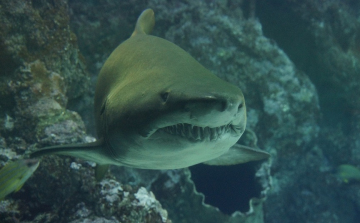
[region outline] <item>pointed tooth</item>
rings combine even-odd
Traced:
[[[211,141],[215,139],[215,137],[214,133],[215,133],[213,128],[210,128],[210,139]]]
[[[201,136],[200,138],[200,128],[199,127],[195,127],[194,129],[194,133],[195,139],[200,140]]]
[[[204,137],[203,138],[207,140],[208,140],[210,135],[209,130],[209,129],[210,128],[206,127],[204,129]]]
[[[218,127],[217,128],[217,133],[219,137],[222,133],[222,130],[220,130],[224,127],[222,126]]]
[[[181,131],[181,136],[185,136],[185,129],[183,124],[181,124],[181,128],[180,133]]]
[[[169,133],[174,134],[174,126],[170,126],[169,129]]]
[[[192,136],[192,126],[191,125],[187,125],[186,131],[187,129],[186,133],[188,134],[186,134],[188,138],[191,138]]]
[[[181,135],[181,128],[180,124],[177,124],[176,127],[176,133],[177,135]]]
[[[194,126],[196,127],[193,127],[192,131],[193,137],[195,140],[198,140],[198,135],[199,137],[198,131],[198,127]]]
[[[203,128],[199,127],[198,127],[197,131],[198,133],[197,138],[198,140],[202,140],[202,136],[204,135]]]
[[[188,137],[190,138],[194,138],[193,133],[193,125],[189,125],[188,132]]]
[[[211,138],[209,139],[214,140],[217,138],[217,133],[216,128],[212,128],[210,129],[211,133]]]
[[[186,137],[188,137],[188,130],[187,126],[184,126],[184,130],[183,130],[185,138]]]
[[[191,129],[190,130],[191,136],[195,139],[196,138],[195,135],[196,137],[195,132],[194,127],[195,126],[191,125]]]

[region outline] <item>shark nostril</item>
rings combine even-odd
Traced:
[[[222,101],[221,102],[221,112],[224,112],[227,108],[228,104],[227,106],[227,102],[228,101],[224,100]]]
[[[244,103],[242,102],[241,101],[238,107],[238,111],[243,107]]]
[[[169,92],[164,92],[160,94],[160,96],[164,103],[167,102],[169,96]]]

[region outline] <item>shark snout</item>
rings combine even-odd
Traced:
[[[185,106],[185,109],[189,111],[200,110],[204,110],[223,112],[227,111],[230,112],[237,113],[244,105],[244,101],[243,99],[239,97],[230,99],[222,97],[211,96],[207,96],[203,98],[198,98],[191,100],[188,101]]]
[[[210,96],[206,97],[193,99],[187,101],[184,107],[185,107],[185,111],[193,113],[199,111],[201,111],[206,112],[206,111],[210,112],[214,111],[223,112],[227,109],[228,105],[227,101]]]
[[[190,114],[190,119],[197,120],[201,123],[210,123],[214,125],[220,125],[227,124],[232,122],[239,117],[241,113],[245,114],[245,102],[242,95],[236,95],[231,97],[227,96],[215,95],[211,95],[209,96],[203,96],[205,97],[191,99],[186,102],[184,107],[186,112]]]

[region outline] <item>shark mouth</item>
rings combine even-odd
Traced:
[[[242,133],[240,125],[235,125],[229,124],[218,127],[210,128],[212,127],[200,127],[185,123],[180,123],[178,124],[161,128],[156,131],[160,132],[164,132],[169,134],[186,138],[190,140],[201,141],[207,140],[210,141],[214,141],[216,140],[226,133],[230,133],[234,136],[238,136]]]

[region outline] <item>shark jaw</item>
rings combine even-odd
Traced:
[[[240,137],[244,130],[242,129],[240,125],[234,125],[230,123],[228,124],[217,127],[208,127],[210,126],[203,127],[190,124],[186,123],[180,123],[168,126],[158,129],[148,136],[150,137],[154,134],[160,133],[161,134],[166,134],[170,135],[174,137],[180,137],[188,140],[192,142],[211,141],[215,141],[222,138],[225,134],[229,134],[233,137]]]
[[[243,133],[245,126],[241,122],[237,125],[233,125],[232,122],[215,127],[208,127],[209,124],[201,123],[204,126],[199,126],[200,124],[179,123],[175,124],[170,123],[162,127],[155,128],[147,132],[146,136],[142,135],[132,136],[126,137],[128,142],[133,149],[127,151],[123,156],[126,157],[126,160],[118,160],[125,166],[147,169],[176,169],[190,166],[216,158],[226,152],[230,147],[236,143]],[[233,120],[235,123],[237,120]]]

